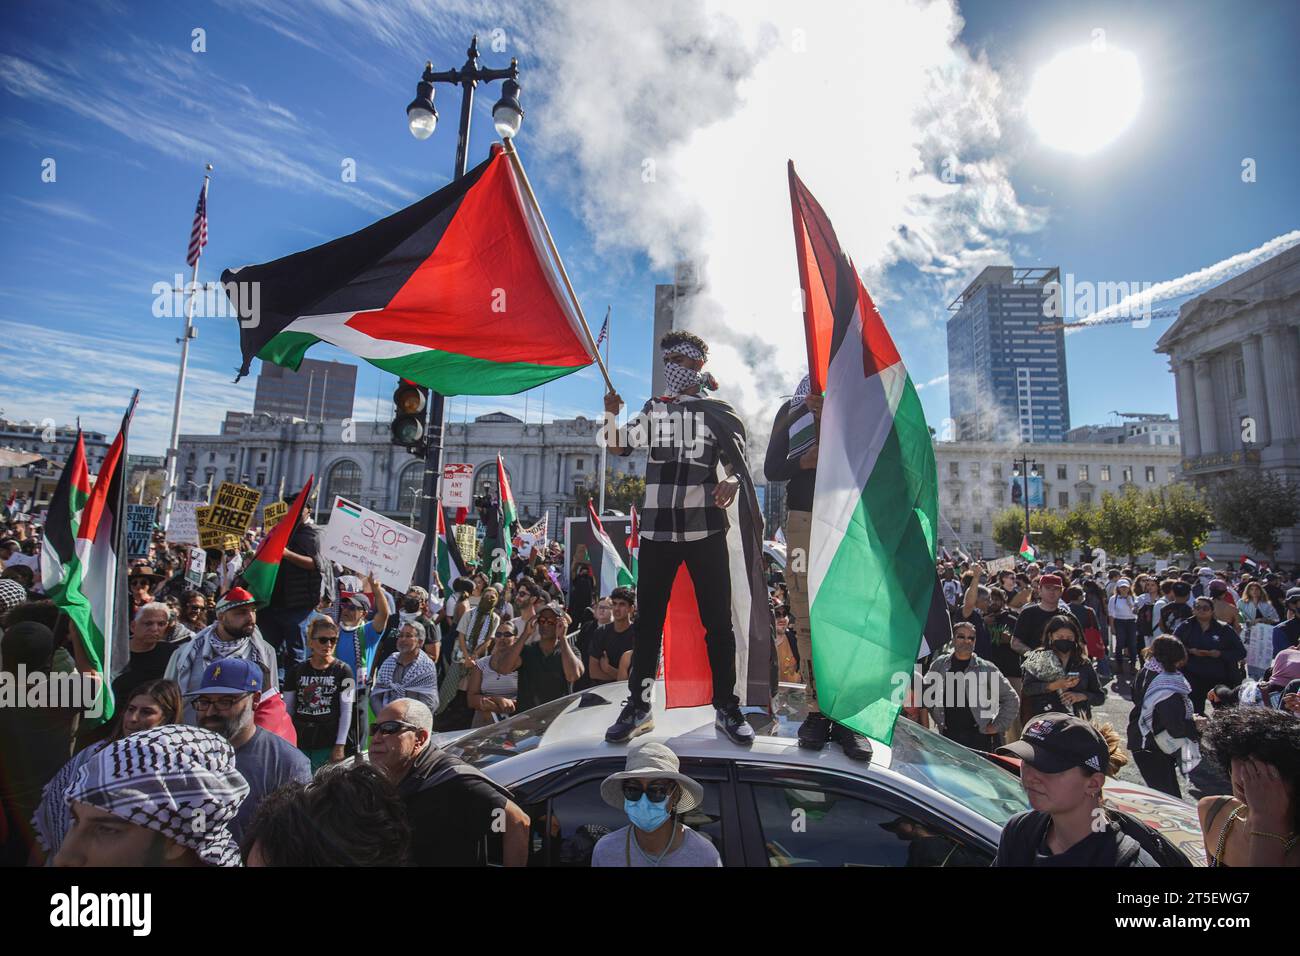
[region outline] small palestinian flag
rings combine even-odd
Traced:
[[[632,586],[635,586],[638,578],[639,546],[640,535],[639,530],[639,521],[636,509],[632,504],[630,511],[631,520],[628,536],[625,543],[629,556],[629,568],[632,579]]]
[[[46,536],[42,552],[42,577],[49,598],[70,617],[89,666],[101,679],[102,720],[111,719],[115,712],[110,683],[129,663],[128,596],[124,588],[127,466],[127,435],[140,391],[135,391],[118,434],[102,462],[93,489],[89,489],[83,446],[78,442],[55,491],[47,517]]]
[[[436,573],[444,595],[450,594],[452,582],[466,574],[464,560],[459,549],[459,545],[454,536],[448,534],[443,510],[440,499],[436,504]]]
[[[582,320],[550,254],[539,211],[525,196],[513,165],[498,144],[493,146],[489,158],[458,180],[414,204],[355,233],[269,263],[224,271],[221,281],[240,316],[241,376],[249,374],[254,357],[297,371],[306,352],[318,342],[328,342],[384,370],[447,395],[511,395],[580,370],[595,361]]]
[[[1031,544],[1027,535],[1024,535],[1017,555],[1027,561],[1033,561],[1036,557],[1036,553]]]
[[[634,586],[635,580],[632,573],[623,561],[595,511],[592,500],[588,498],[588,517],[593,537],[600,550],[598,585],[600,597],[608,596],[616,586]]]
[[[290,537],[297,526],[313,485],[314,475],[311,475],[287,512],[261,544],[248,567],[241,573],[248,589],[256,600],[259,608],[270,603],[283,556]]]

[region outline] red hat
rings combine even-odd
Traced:
[[[216,611],[218,615],[235,608],[257,604],[256,600],[250,592],[243,588],[237,587],[229,589],[216,605]]]
[[[1064,587],[1061,577],[1055,574],[1042,574],[1038,580],[1041,585],[1045,585],[1059,587]]]

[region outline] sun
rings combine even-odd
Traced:
[[[1135,119],[1142,99],[1142,78],[1135,54],[1110,47],[1098,48],[1084,46],[1061,52],[1036,72],[1026,103],[1030,123],[1044,143],[1053,148],[1080,155],[1093,153],[1112,143]]]

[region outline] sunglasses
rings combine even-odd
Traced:
[[[325,645],[334,645],[338,643],[338,637],[313,637],[312,640]]]
[[[376,724],[371,731],[373,736],[398,734],[407,731],[418,731],[419,728],[411,724],[396,720],[390,720]]]
[[[643,784],[639,781],[633,780],[625,780],[622,784],[622,791],[626,800],[638,801],[644,793],[652,803],[661,803],[668,799],[677,787],[676,781],[668,780],[651,780]]]
[[[511,637],[515,636],[515,631],[500,630],[495,633],[495,637]]]

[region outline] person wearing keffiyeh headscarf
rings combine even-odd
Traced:
[[[81,767],[65,795],[74,821],[53,862],[57,866],[241,866],[239,850],[229,828],[251,788],[236,768],[234,749],[220,735],[200,728],[172,723],[130,735],[99,752]]]
[[[436,665],[422,650],[424,632],[420,623],[412,621],[403,624],[397,638],[397,652],[385,659],[378,670],[371,696],[371,703],[376,713],[397,699],[408,698],[418,700],[434,711],[438,710],[439,696]]]

